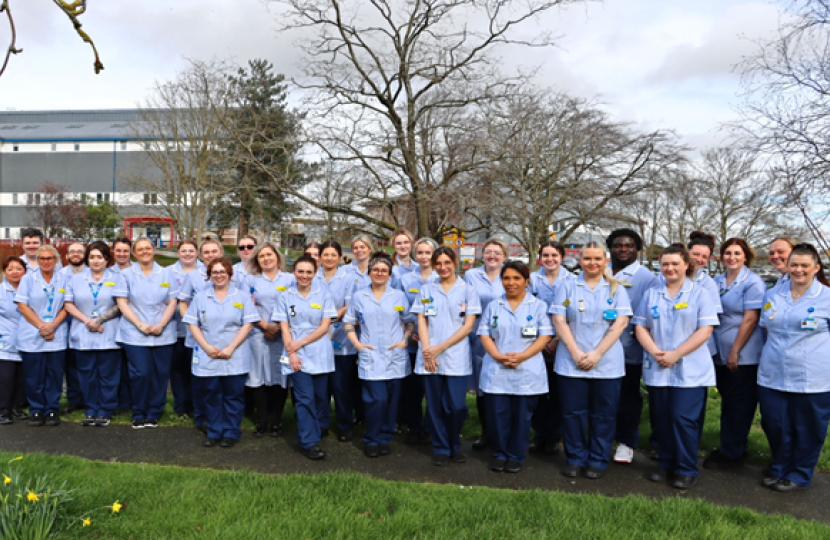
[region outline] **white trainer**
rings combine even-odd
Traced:
[[[614,462],[624,464],[629,464],[633,461],[634,453],[633,449],[624,444],[620,443],[617,447],[614,457]]]

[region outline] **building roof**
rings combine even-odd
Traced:
[[[129,135],[128,126],[130,122],[140,121],[140,113],[137,109],[109,110],[18,111],[0,111],[0,142],[77,141],[97,141],[130,140],[135,138]]]

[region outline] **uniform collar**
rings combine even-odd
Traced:
[[[640,261],[635,260],[634,262],[625,267],[615,274],[615,276],[622,275],[632,277],[641,267]],[[613,273],[613,267],[611,267],[612,271]],[[611,264],[609,262],[609,267]]]
[[[237,288],[232,282],[229,287],[228,293],[226,295],[225,300],[234,296],[239,292]],[[207,297],[213,299],[214,301],[218,301],[215,296],[215,290],[213,284],[207,289],[206,293]]]
[[[825,287],[821,282],[814,278],[813,282],[805,293],[800,299],[812,299],[820,295]],[[786,298],[791,299],[791,287],[780,287],[778,294]]]
[[[144,276],[143,272],[140,264],[136,263],[126,270],[131,270],[135,274],[140,276]],[[152,277],[161,272],[162,268],[158,263],[154,262],[152,271],[150,277]]]
[[[312,287],[308,295],[308,299],[309,298],[316,295],[320,293],[321,289],[319,287],[314,288],[315,283],[312,281]],[[287,291],[288,293],[298,297],[303,298],[301,294],[300,294],[296,285],[294,285]]]
[[[410,265],[406,266],[400,258],[395,253],[395,261],[397,265],[402,266],[412,271],[415,267],[419,266],[418,265],[417,261],[416,261],[410,257],[409,259]]]
[[[16,291],[13,286],[11,286],[9,282],[4,278],[2,282],[4,289],[8,292],[16,292]]]
[[[585,273],[581,273],[576,280],[576,284],[594,292],[598,290],[602,287],[609,287],[610,285],[603,275],[600,281],[594,289],[590,289],[590,288],[585,281],[584,274]]]
[[[95,282],[92,276],[91,268],[87,267],[81,274],[82,278],[88,282],[93,283]],[[101,280],[103,282],[108,279],[112,279],[112,272],[109,268],[105,269],[105,270]]]
[[[556,283],[560,279],[566,276],[571,273],[561,264],[557,276]],[[534,274],[540,278],[547,282],[547,275],[544,267],[540,267]]]
[[[381,299],[385,298],[388,296],[393,294],[397,290],[389,285],[389,282],[387,282],[386,289]],[[371,286],[370,286],[358,292],[358,294],[362,294],[367,297],[369,297],[374,300],[374,296],[371,290]]]
[[[357,261],[356,260],[349,264],[352,267],[353,271],[357,273],[362,276],[368,276],[368,265],[365,273],[361,273],[357,265]]]
[[[271,283],[276,282],[281,276],[289,274],[279,269],[276,275],[272,281],[264,272],[253,274],[248,274],[255,277],[259,277]]]
[[[684,282],[679,292],[680,294],[684,294],[690,292],[693,286],[693,283],[691,279],[687,277]],[[659,294],[663,295],[667,298],[671,298],[667,289],[667,284],[664,278],[660,285],[657,289]]]
[[[38,268],[32,275],[34,280],[35,280],[42,284],[43,287],[50,286],[50,287],[55,285],[56,281],[60,279],[59,272],[53,271],[51,280],[49,284],[46,283],[42,276],[40,268]]]
[[[721,286],[720,288],[728,290],[740,283],[746,280],[749,276],[749,269],[744,265],[741,269],[730,287],[726,287],[726,274],[725,272],[717,277],[716,280],[718,280],[718,285]]]
[[[172,271],[177,274],[186,275],[182,268],[180,261],[177,261],[171,268]],[[196,266],[193,270],[203,270],[205,266],[202,262],[197,259],[196,262]]]
[[[691,279],[695,282],[699,282],[709,276],[709,275],[705,268],[701,268]]]
[[[536,296],[526,291],[525,297],[520,306],[529,305],[539,301]],[[505,306],[512,311],[509,302],[506,297],[506,294],[501,295],[497,301],[499,305]]]

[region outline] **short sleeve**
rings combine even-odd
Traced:
[[[537,335],[542,336],[553,336],[555,332],[551,319],[548,315],[545,302],[541,300],[537,300],[538,306],[534,306],[536,312],[535,317],[539,321]]]
[[[353,325],[357,323],[358,318],[360,299],[355,297],[352,302],[349,303],[347,310],[342,319],[344,323]]]
[[[337,319],[338,315],[334,302],[331,296],[325,291],[323,302],[323,318]]]
[[[482,311],[480,299],[475,289],[470,286],[466,286],[466,315],[480,315]]]
[[[29,300],[29,296],[31,289],[32,283],[32,279],[31,274],[26,274],[20,283],[17,291],[14,298],[14,302],[23,304],[28,305]]]
[[[242,292],[243,300],[243,323],[252,323],[259,322],[261,318],[253,301],[247,291],[247,288]]]
[[[767,328],[767,324],[768,318],[765,314],[766,310],[772,308],[772,294],[775,289],[774,288],[766,291],[763,302],[762,307],[761,305],[762,311],[760,318],[759,316],[758,326],[763,328]]]
[[[566,317],[567,313],[565,304],[568,298],[570,291],[570,285],[569,283],[555,288],[553,298],[547,313],[554,315],[558,315]]]
[[[277,296],[277,300],[274,306],[271,316],[271,320],[274,322],[288,322],[288,312],[285,298],[289,293],[286,292]]]
[[[482,336],[480,335],[485,335],[490,336],[491,325],[490,322],[494,308],[494,306],[498,305],[498,301],[493,301],[488,304],[483,313],[481,322],[478,327],[476,334]]]
[[[649,312],[651,309],[649,306],[651,299],[651,294],[647,291],[639,305],[637,310],[631,322],[635,325],[651,328],[652,322]]]
[[[185,315],[181,320],[186,324],[190,324],[194,325],[201,326],[200,321],[198,315],[201,303],[197,297],[189,306],[187,311]]]
[[[757,309],[761,309],[764,303],[764,299],[767,291],[764,282],[760,279],[753,279],[744,292],[744,310]]]
[[[129,281],[126,276],[124,271],[118,274],[116,281],[116,285],[113,291],[113,297],[120,298],[129,298],[130,287],[129,286]]]
[[[631,317],[633,313],[628,293],[624,286],[618,286],[617,289],[614,300],[615,308],[617,311],[618,315]]]
[[[187,274],[181,287],[177,292],[177,298],[182,301],[189,302],[193,300],[193,293],[194,289],[192,283],[192,276],[198,273],[198,269],[192,271]]]
[[[719,324],[717,305],[711,300],[710,295],[706,294],[705,291],[702,291],[698,296],[698,328],[705,326],[718,326]]]
[[[164,282],[168,283],[169,287],[168,289],[167,300],[177,300],[177,289],[173,285],[175,282],[175,276],[170,268],[164,268],[162,277]]]
[[[410,308],[408,300],[406,296],[402,291],[398,290],[398,297],[396,301],[396,308],[399,304],[403,307],[403,311],[400,314],[400,319],[403,324],[410,322],[416,319],[410,312]]]

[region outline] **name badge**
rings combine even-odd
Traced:
[[[652,364],[653,362],[651,357],[647,355],[646,355],[643,361],[643,369],[648,370],[652,369]]]
[[[537,329],[535,325],[526,325],[522,327],[522,337],[533,338],[537,337]]]
[[[411,288],[407,290],[411,293],[416,294],[420,292],[420,289],[415,288]]]
[[[801,321],[801,329],[808,330],[816,330],[818,327],[818,321],[813,318],[809,317]]]
[[[682,303],[678,303],[674,306],[676,310],[684,309],[688,308],[688,303],[684,302],[680,302]]]
[[[424,315],[428,317],[436,316],[437,314],[437,310],[436,306],[432,305],[426,307],[424,311]]]
[[[423,304],[428,304],[433,301],[429,298],[424,298],[419,301]]]
[[[772,303],[770,302],[766,302],[768,303],[764,304],[763,309],[766,310],[770,309],[772,307]]]
[[[106,286],[110,287],[115,286],[115,282],[105,282],[105,286]]]
[[[656,305],[651,307],[652,313],[652,319],[656,320],[659,319],[660,319],[660,314],[658,310],[658,305],[657,307]]]
[[[630,283],[628,282],[620,282],[620,284],[627,288],[630,288],[634,286]]]
[[[287,290],[287,288],[283,286],[277,286],[276,289],[278,291],[283,292]]]
[[[199,365],[200,361],[199,351],[199,347],[195,345],[194,350],[192,357],[192,363],[195,365]]]
[[[290,359],[288,355],[284,354],[282,354],[280,358],[280,363],[286,365],[290,365]]]
[[[603,320],[614,321],[618,320],[617,319],[617,310],[615,309],[608,309],[603,311]]]
[[[162,288],[170,288],[170,283],[164,282],[162,282],[161,285]]]
[[[54,318],[52,315],[48,315],[48,314],[42,317],[42,321],[46,323],[50,323],[53,322]]]
[[[239,302],[235,303],[234,302],[234,307],[239,309],[243,309],[244,307],[245,306],[241,303],[237,303]]]
[[[91,313],[91,317],[94,319],[96,319],[100,317],[99,311],[98,308],[93,308]]]
[[[579,302],[579,306],[578,308],[580,312],[584,312],[586,309],[585,304],[583,299],[580,299]]]
[[[322,309],[322,307],[320,304],[312,303],[310,305],[311,310],[312,309]]]
[[[395,312],[402,312],[404,311],[404,307],[402,306],[395,306],[394,309]]]
[[[333,349],[338,350],[342,349],[342,345],[340,341],[332,341],[332,345]]]

